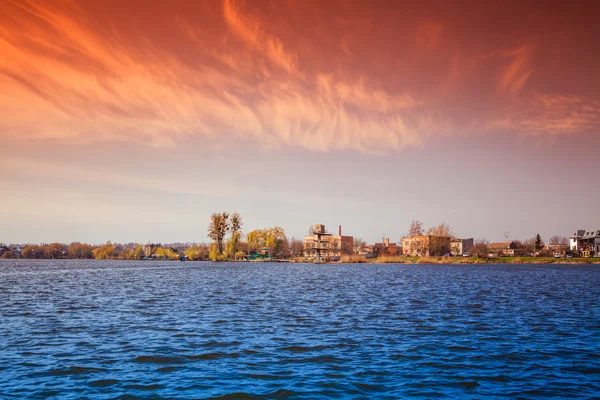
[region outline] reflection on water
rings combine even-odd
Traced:
[[[228,264],[106,261],[7,261],[0,262],[0,398],[51,397],[64,399],[85,397],[102,398],[123,396],[173,398],[237,396],[281,397],[480,397],[484,396],[563,397],[592,397],[600,393],[600,268],[587,266],[528,266],[368,265]]]

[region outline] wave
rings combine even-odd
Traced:
[[[185,359],[179,357],[167,356],[138,356],[133,359],[134,362],[139,363],[167,364],[181,364],[185,363]]]

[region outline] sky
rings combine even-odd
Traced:
[[[210,213],[224,211],[241,213],[245,232],[278,225],[290,236],[303,237],[314,222],[372,242],[388,237],[399,242],[413,220],[421,220],[427,228],[446,221],[459,237],[487,238],[491,241],[572,234],[577,229],[600,229],[598,157],[600,146],[599,14],[593,2],[462,1],[272,0],[175,0],[167,2],[107,0],[0,0],[0,242],[197,242],[208,241],[206,234]]]

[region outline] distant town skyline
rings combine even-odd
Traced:
[[[512,239],[570,235],[578,229],[599,229],[600,222],[597,162],[600,145],[600,65],[596,50],[600,29],[593,3],[484,2],[480,3],[331,1],[245,1],[225,0],[150,2],[52,0],[6,1],[0,8],[0,243],[75,242],[208,242],[206,231],[211,212],[239,212],[244,220],[244,232],[278,225],[291,237],[303,239],[310,225],[321,223],[372,243],[387,237],[398,243],[413,220],[421,220],[427,228],[446,221],[458,236],[502,241],[507,231]]]

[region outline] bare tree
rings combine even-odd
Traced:
[[[452,229],[447,223],[443,222],[440,225],[430,228],[426,231],[427,236],[428,235],[446,237],[454,238],[456,236],[455,235]]]
[[[413,220],[409,228],[408,236],[411,237],[423,235],[423,224],[422,222],[417,220]]]
[[[553,235],[555,236],[550,237],[549,242],[550,245],[558,246],[561,245],[568,245],[569,243],[569,239],[563,236],[557,235]]]
[[[366,241],[361,238],[354,238],[353,243],[353,249],[354,253],[358,253],[362,251],[363,251],[366,246]]]
[[[489,252],[489,246],[488,248],[489,242],[485,239],[481,238],[475,240],[473,245],[470,250],[471,254],[478,257],[482,257],[486,256]]]
[[[291,238],[289,242],[290,252],[292,257],[301,257],[303,254],[303,248],[304,246],[303,241],[300,240],[295,238]]]

